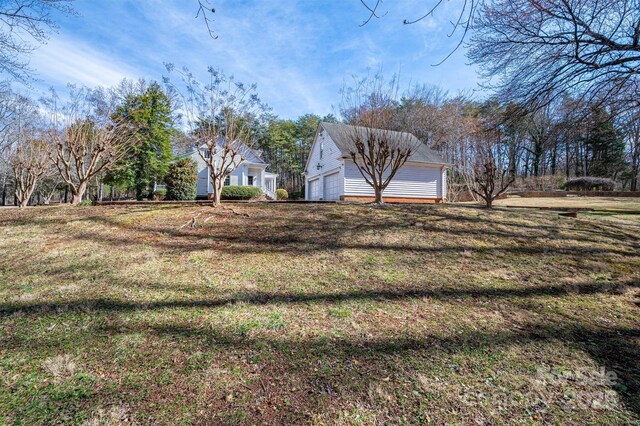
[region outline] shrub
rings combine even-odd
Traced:
[[[565,175],[547,175],[538,177],[532,176],[524,178],[517,178],[512,187],[514,191],[553,191],[564,187],[565,181]]]
[[[276,196],[277,200],[287,200],[288,198],[288,192],[284,189],[281,188],[276,190]]]
[[[161,201],[165,199],[167,194],[167,189],[165,188],[159,188],[154,191],[154,199]]]
[[[578,177],[567,180],[564,186],[565,189],[570,190],[592,191],[596,190],[609,191],[613,191],[615,184],[613,180],[607,178],[591,177]]]
[[[221,194],[221,199],[226,200],[248,200],[254,198],[260,197],[263,193],[261,189],[257,187],[253,186],[223,186]]]
[[[197,173],[196,164],[191,158],[185,158],[170,164],[165,178],[166,188],[166,195],[167,199],[180,201],[187,200],[192,200],[196,198]]]
[[[93,206],[94,204],[94,202],[92,200],[88,199],[84,199],[78,204],[81,206]]]
[[[304,192],[300,191],[296,191],[291,193],[291,198],[294,199],[304,199]]]

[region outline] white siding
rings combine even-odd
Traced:
[[[324,177],[338,173],[337,186],[337,197],[333,191],[331,195],[333,199],[340,199],[340,196],[344,194],[344,169],[340,151],[325,130],[321,130],[318,134],[309,157],[305,178],[306,182],[306,200],[317,200],[326,199],[324,195]],[[317,187],[311,188],[310,182],[318,177]],[[322,147],[322,156],[321,152]]]
[[[213,192],[213,188],[210,181],[207,163],[203,160],[197,152],[195,152],[190,156],[197,164],[198,177],[197,190],[196,192],[198,197],[206,197],[208,194]],[[247,185],[248,179],[248,164],[240,164],[237,169],[232,172],[230,176],[230,185]]]
[[[383,194],[383,196],[391,197],[432,198],[442,198],[442,166],[419,165],[416,163],[407,163],[400,168]],[[345,162],[345,175],[344,194],[355,196],[374,196],[373,188],[366,182],[358,170],[356,165],[349,160]]]

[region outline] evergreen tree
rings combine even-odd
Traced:
[[[620,133],[615,126],[613,116],[602,108],[594,108],[591,114],[588,131],[584,140],[587,156],[587,174],[590,176],[603,177],[615,179],[618,173],[624,169],[625,165],[625,143]]]
[[[148,196],[153,189],[154,184],[163,180],[172,158],[171,137],[174,132],[170,100],[159,84],[153,81],[143,93],[127,96],[122,106],[115,112],[137,126],[141,142],[129,155],[118,164],[105,180],[109,184],[119,186],[128,190],[135,190],[136,198],[140,200]]]
[[[167,199],[172,200],[192,200],[196,198],[197,180],[197,172],[196,163],[190,158],[182,158],[169,165],[165,178],[167,193]]]

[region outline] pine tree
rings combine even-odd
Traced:
[[[584,141],[585,146],[587,153],[587,174],[590,176],[603,177],[615,179],[618,173],[623,170],[625,163],[625,143],[619,131],[615,127],[612,115],[602,108],[594,108],[592,111],[588,131]]]

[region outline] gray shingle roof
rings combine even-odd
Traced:
[[[352,144],[352,137],[354,130],[364,132],[366,128],[337,123],[322,122],[321,126],[329,135],[344,157],[349,157],[350,147]],[[438,152],[428,147],[422,143],[412,134],[405,132],[389,131],[378,129],[372,129],[375,131],[384,132],[392,137],[403,138],[405,141],[407,137],[412,141],[416,143],[418,147],[416,151],[411,156],[408,161],[435,164],[447,164]]]
[[[243,143],[240,149],[248,162],[258,164],[267,164],[262,157],[262,151],[257,150],[249,147]],[[194,148],[183,156],[191,156],[197,152]],[[217,141],[217,145],[221,147],[224,145],[224,141],[221,137]],[[203,141],[201,148],[205,146]]]

